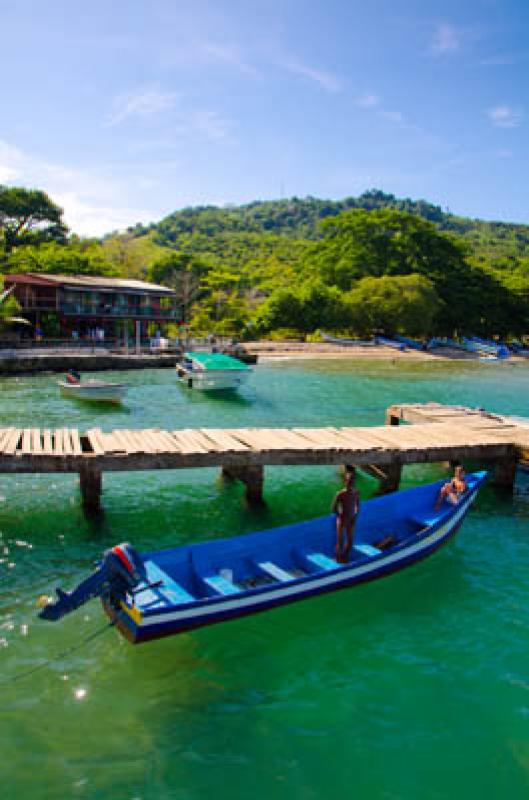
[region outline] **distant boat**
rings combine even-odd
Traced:
[[[406,345],[402,342],[394,339],[390,339],[385,337],[377,336],[375,339],[376,343],[381,345],[390,347],[396,349],[400,351],[406,351]]]
[[[446,501],[439,511],[434,508],[443,481],[370,500],[362,505],[355,534],[351,561],[344,565],[334,560],[335,531],[334,517],[328,516],[258,533],[139,554],[129,544],[119,545],[105,552],[101,566],[70,593],[58,589],[55,603],[44,597],[40,617],[54,622],[94,597],[100,597],[105,611],[123,635],[133,643],[139,643],[270,609],[274,607],[377,579],[402,569],[433,553],[455,533],[475,499],[487,473],[480,472],[467,476],[467,491],[455,506]]]
[[[319,333],[324,342],[344,346],[375,346],[375,340],[363,340],[339,337],[335,337],[325,333],[323,331]]]
[[[421,341],[415,340],[403,336],[397,335],[393,337],[395,341],[404,345],[408,348],[421,351],[426,351],[427,347],[426,343]]]
[[[238,389],[247,379],[251,371],[247,364],[231,356],[222,353],[202,352],[186,352],[176,366],[177,374],[180,382],[192,388],[202,391],[226,391]]]
[[[94,379],[82,380],[78,371],[72,369],[68,372],[66,381],[58,381],[58,385],[60,390],[61,395],[68,398],[86,401],[116,403],[121,402],[128,388],[126,384],[113,382],[108,382]]]
[[[464,347],[469,351],[479,353],[483,355],[492,356],[498,359],[504,359],[510,357],[510,351],[505,345],[481,339],[478,337],[472,337],[468,338],[463,338]]]

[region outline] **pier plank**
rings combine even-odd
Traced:
[[[62,429],[55,429],[53,436],[54,450],[54,456],[63,456],[63,433]]]
[[[21,455],[32,455],[31,438],[31,429],[25,428],[22,432],[21,447],[19,451]]]
[[[34,428],[31,431],[31,447],[33,454],[38,455],[42,454],[42,446],[41,433],[40,429]]]
[[[180,451],[183,455],[200,454],[205,454],[209,452],[208,448],[197,441],[192,435],[192,431],[188,429],[172,430],[172,436],[176,441]]]
[[[3,452],[4,445],[7,440],[9,435],[12,430],[12,428],[5,428],[0,430],[0,453]]]
[[[20,429],[12,428],[10,431],[10,433],[5,442],[3,452],[7,455],[15,455],[18,445],[22,433]]]
[[[126,453],[126,448],[124,444],[123,445],[116,435],[116,431],[108,433],[102,433],[101,436],[105,451],[105,453],[114,454],[121,454]]]
[[[284,443],[278,437],[274,436],[274,429],[243,429],[231,432],[237,439],[254,451],[263,452],[267,452],[279,449],[286,449]]]
[[[132,454],[134,451],[129,443],[125,434],[121,429],[117,429],[112,432],[113,442],[116,448],[120,448],[114,452],[122,452],[128,455]]]
[[[53,451],[52,432],[48,429],[43,430],[43,455],[53,455]]]
[[[69,429],[63,427],[62,431],[63,441],[63,454],[66,456],[70,456],[74,454]]]
[[[102,456],[105,452],[104,445],[101,438],[101,429],[92,429],[87,431],[86,435],[93,454],[98,456]]]
[[[73,453],[73,455],[78,456],[82,456],[82,448],[78,429],[70,429],[69,431]]]
[[[233,436],[231,434],[228,430],[220,429],[201,429],[201,433],[205,436],[220,448],[227,452],[244,452],[249,450],[250,448]]]

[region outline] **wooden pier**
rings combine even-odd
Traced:
[[[381,492],[398,489],[402,465],[418,463],[445,462],[473,459],[494,465],[495,481],[506,486],[512,486],[517,461],[529,461],[529,429],[508,418],[475,409],[435,404],[392,405],[387,411],[385,425],[374,427],[358,427],[207,429],[159,430],[116,430],[106,433],[96,428],[83,433],[71,428],[45,429],[8,427],[0,430],[0,473],[79,473],[83,505],[88,512],[99,509],[103,472],[206,467],[220,467],[225,475],[243,481],[246,486],[246,497],[252,501],[262,500],[265,465],[351,464],[366,470],[379,479]]]
[[[81,433],[75,429],[0,428],[0,473],[45,473],[78,472],[84,508],[91,511],[99,509],[103,472],[221,466],[224,475],[245,482],[248,501],[262,500],[265,465],[352,464],[379,478],[381,491],[393,491],[399,487],[402,465],[475,459],[493,466],[495,481],[506,486],[512,486],[517,461],[529,461],[529,429],[507,418],[477,409],[428,403],[391,406],[386,412],[386,425],[368,428],[262,428],[174,430],[115,430],[109,433],[94,429]]]

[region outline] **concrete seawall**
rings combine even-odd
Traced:
[[[79,353],[65,352],[20,354],[15,351],[8,355],[0,353],[0,375],[15,375],[45,372],[64,372],[71,368],[75,368],[81,371],[119,370],[161,368],[174,368],[177,358],[176,354],[148,354],[144,355],[104,353]]]

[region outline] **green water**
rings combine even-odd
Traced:
[[[205,798],[318,799],[526,798],[529,791],[529,507],[490,487],[485,488],[455,541],[427,561],[381,582],[135,648],[111,630],[25,679],[14,683],[13,677],[68,649],[105,624],[96,601],[54,626],[35,619],[34,598],[60,584],[68,588],[86,573],[104,548],[127,539],[141,549],[241,533],[324,514],[340,481],[333,467],[275,468],[266,471],[266,509],[247,510],[238,484],[222,484],[215,469],[104,475],[104,519],[92,523],[83,519],[75,476],[0,476],[0,796],[6,800],[82,798],[105,800],[192,800]],[[173,370],[119,373],[131,385],[125,409],[106,411],[59,398],[54,375],[1,380],[2,425],[134,427],[169,427],[382,424],[386,407],[394,402],[433,400],[483,406],[502,412],[528,415],[529,365],[332,362],[284,362],[260,365],[237,400],[206,398],[176,386]],[[418,466],[404,470],[404,485],[433,480],[445,474],[440,466]],[[365,499],[376,487],[369,478],[359,480]]]

